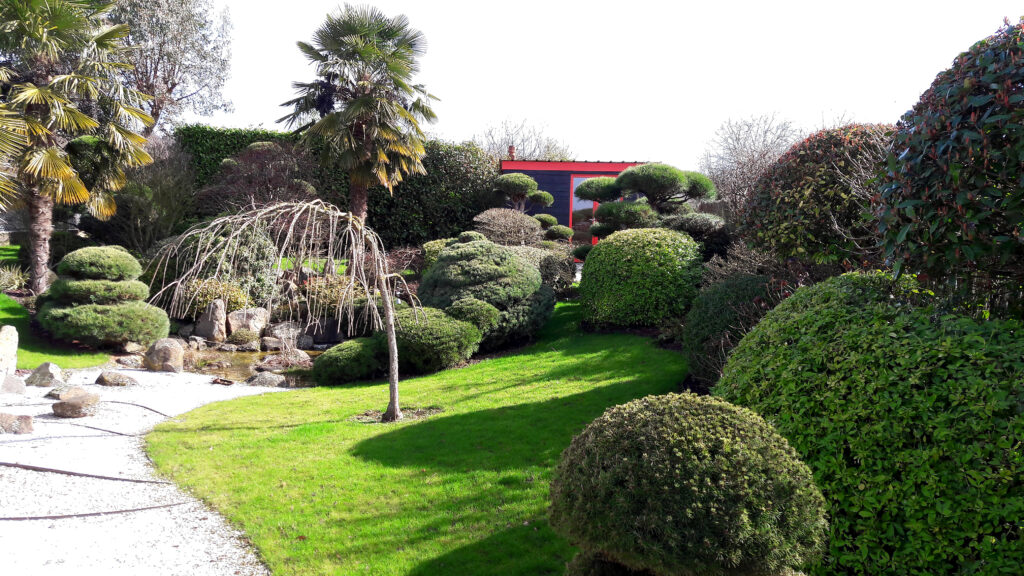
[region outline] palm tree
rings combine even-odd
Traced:
[[[380,185],[390,191],[408,174],[425,174],[422,162],[425,136],[420,127],[420,121],[434,122],[437,118],[429,105],[433,98],[422,86],[410,83],[419,69],[417,58],[424,53],[425,40],[421,32],[412,28],[404,15],[389,18],[375,8],[346,6],[330,16],[314,34],[312,43],[298,42],[298,48],[316,67],[317,81],[292,83],[299,96],[281,105],[292,108],[292,112],[279,120],[303,135],[303,142],[320,152],[324,164],[347,171],[350,180],[349,211],[365,223],[369,187]]]
[[[0,4],[0,186],[0,199],[5,207],[27,205],[29,213],[30,269],[30,289],[39,294],[47,288],[49,249],[54,204],[86,204],[91,214],[105,220],[117,211],[112,193],[125,185],[124,168],[143,165],[152,161],[143,148],[146,140],[135,131],[153,121],[140,107],[146,96],[121,85],[119,75],[127,66],[122,59],[128,27],[108,25],[104,17],[113,5],[91,0],[6,0]],[[69,142],[80,135],[96,135],[104,160],[90,179],[91,189],[84,184],[67,149]]]

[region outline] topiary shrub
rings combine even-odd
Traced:
[[[548,192],[541,190],[537,190],[527,195],[527,200],[534,205],[541,207],[548,207],[552,205],[554,201],[553,196]]]
[[[573,250],[573,256],[579,260],[584,261],[593,248],[594,245],[590,244],[585,244],[577,246]]]
[[[859,244],[874,244],[876,224],[865,202],[850,185],[858,162],[871,161],[870,156],[876,153],[878,139],[891,130],[891,126],[852,124],[843,127],[820,130],[795,145],[760,177],[741,212],[737,230],[756,246],[777,253],[784,258],[793,257],[820,263],[850,261],[860,262],[864,255]]]
[[[699,245],[686,235],[666,229],[637,229],[616,232],[596,245],[587,255],[579,288],[581,306],[588,323],[600,326],[653,326],[665,319],[682,316],[696,295],[701,275],[701,258]]]
[[[452,318],[469,323],[477,327],[483,334],[495,329],[498,325],[501,317],[500,311],[489,303],[473,298],[463,298],[454,302],[444,310]]]
[[[977,299],[992,298],[994,292],[1006,290],[1012,299],[1019,299],[1024,281],[1024,245],[1020,240],[1024,227],[1024,108],[1021,87],[1024,82],[1024,19],[1013,25],[1008,23],[992,36],[980,41],[955,59],[951,68],[939,74],[914,108],[903,116],[897,127],[888,166],[881,188],[881,225],[886,253],[895,259],[897,271],[904,266],[915,272],[924,271],[936,279],[978,277],[979,284],[959,282],[982,292]]]
[[[48,288],[48,300],[64,304],[115,304],[131,301],[144,301],[149,295],[149,287],[145,284],[136,280],[126,281],[96,280],[73,280],[66,278],[59,278]]]
[[[463,298],[473,298],[489,303],[501,312],[501,318],[497,327],[484,333],[481,349],[490,350],[529,339],[553,311],[554,299],[552,291],[542,284],[542,275],[536,267],[518,256],[510,249],[485,240],[467,243],[458,243],[443,249],[436,263],[424,275],[417,293],[424,305],[442,309]]]
[[[622,191],[617,182],[616,178],[608,177],[595,177],[586,179],[578,184],[573,194],[579,198],[601,203],[614,201],[618,199],[622,196]]]
[[[312,376],[319,386],[328,386],[369,379],[384,373],[387,366],[387,346],[384,338],[374,337],[350,339],[327,350],[316,358],[313,365]]]
[[[479,232],[471,231],[461,232],[457,239],[458,242],[465,243],[476,241],[486,241],[487,237]]]
[[[424,243],[422,248],[423,252],[423,270],[425,271],[431,267],[436,261],[442,250],[448,246],[458,241],[453,238],[446,238],[431,241]]]
[[[494,182],[496,192],[507,199],[511,204],[516,205],[525,203],[530,193],[538,191],[538,184],[533,178],[525,174],[519,173],[508,173],[497,177]]]
[[[616,230],[635,228],[643,228],[656,227],[658,220],[657,214],[647,202],[622,201],[618,202],[607,202],[599,205],[594,212],[594,217],[602,224],[608,225]]]
[[[541,225],[536,219],[519,211],[505,208],[495,208],[484,211],[473,219],[475,230],[493,242],[504,245],[532,245],[541,239]]]
[[[232,332],[227,338],[227,343],[234,345],[247,345],[260,339],[260,333],[247,329],[239,329]]]
[[[598,553],[585,550],[581,550],[567,564],[564,576],[657,576],[648,570],[634,570],[610,560]]]
[[[717,381],[729,353],[749,329],[782,298],[782,292],[771,288],[768,277],[742,274],[730,277],[701,289],[685,318],[679,342],[689,361],[690,375],[705,384],[712,384]]]
[[[403,372],[422,374],[430,373],[453,367],[469,359],[478,348],[482,338],[480,330],[471,323],[455,319],[438,309],[424,307],[416,310],[409,308],[396,311],[396,338],[398,349],[400,366]]]
[[[557,224],[558,222],[556,217],[552,215],[548,214],[537,214],[532,217],[539,222],[542,228],[546,230]]]
[[[683,171],[668,165],[657,163],[648,163],[627,168],[616,179],[616,186],[621,190],[621,195],[638,194],[644,196],[652,208],[660,213],[673,212],[675,204],[688,199],[702,198],[713,191],[713,186],[709,191],[704,180],[698,180],[696,185],[691,185],[691,175],[696,173]]]
[[[37,300],[39,308],[36,318],[40,325],[55,338],[68,341],[75,341],[92,346],[138,344],[145,346],[169,334],[169,319],[164,311],[142,301],[148,296],[148,287],[135,280],[141,272],[141,266],[130,254],[118,247],[91,247],[69,253],[58,265],[61,275],[48,291]]]
[[[549,240],[561,240],[568,241],[574,234],[573,229],[567,226],[559,225],[555,225],[548,228],[545,232],[545,237]]]
[[[614,233],[620,229],[615,225],[598,222],[590,226],[589,233],[594,238],[602,239]]]
[[[784,438],[757,414],[712,397],[686,393],[651,396],[609,409],[576,436],[562,455],[551,482],[550,522],[553,528],[587,553],[636,571],[647,570],[660,576],[779,574],[819,558],[827,529],[824,502],[810,472]]]
[[[699,199],[714,200],[717,196],[717,190],[715,184],[710,178],[703,174],[695,171],[683,171],[688,181],[687,197],[695,199]]]
[[[130,254],[121,247],[85,247],[70,253],[61,260],[57,267],[57,273],[62,276],[78,279],[109,280],[114,281],[135,280],[142,274],[142,268],[138,261]]]
[[[75,341],[92,346],[121,345],[129,342],[147,346],[160,339],[167,337],[169,330],[169,321],[165,312],[159,308],[139,301],[135,301],[112,305],[88,304],[62,307],[52,303],[47,303],[41,307],[36,317],[41,326],[45,329],[56,339],[68,341]]]
[[[724,219],[716,215],[704,213],[687,213],[668,216],[661,223],[667,228],[686,233],[701,244],[703,258],[705,262],[716,256],[726,258],[732,243],[732,239]]]
[[[1019,439],[1024,437],[1024,339],[1020,338],[1024,325],[1016,321],[981,322],[955,315],[936,316],[907,281],[891,290],[892,279],[882,275],[848,274],[799,290],[766,315],[735,347],[714,393],[769,417],[811,467],[828,503],[831,528],[830,561],[811,568],[811,574],[1010,574],[1024,565],[1024,500],[1021,495],[1024,461],[1020,456]]]

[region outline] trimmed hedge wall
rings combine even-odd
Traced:
[[[262,141],[273,142],[279,141],[293,142],[298,139],[290,133],[250,128],[237,129],[233,128],[220,128],[203,125],[194,124],[175,127],[174,136],[182,147],[190,154],[195,174],[197,186],[204,186],[210,182],[220,169],[221,162],[237,154],[251,144]]]

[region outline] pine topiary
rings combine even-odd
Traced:
[[[537,214],[533,216],[541,225],[542,229],[547,229],[557,224],[558,222],[556,217],[552,215],[548,214]]]
[[[423,244],[422,248],[423,252],[423,270],[425,271],[431,267],[436,261],[442,250],[448,246],[458,241],[453,238],[446,238],[429,241]]]
[[[574,233],[573,229],[567,226],[559,225],[555,225],[548,228],[545,232],[545,237],[550,240],[567,240],[571,239]]]
[[[714,191],[713,185],[709,188],[705,177],[694,172],[686,172],[665,164],[649,163],[626,168],[616,179],[616,185],[623,195],[636,194],[644,196],[652,207],[659,213],[672,212],[674,204],[687,199],[705,198]],[[697,185],[691,185],[691,175],[699,175],[704,179],[695,179]]]
[[[648,397],[611,408],[585,428],[564,451],[551,482],[550,523],[555,530],[579,546],[587,554],[638,571],[646,570],[660,576],[780,574],[820,557],[827,529],[824,501],[809,471],[783,437],[757,414],[712,397],[687,393]]]
[[[996,285],[980,285],[986,297],[991,297],[993,290],[1005,286],[1012,298],[1020,298],[1020,288],[1024,283],[1024,114],[1024,19],[1015,24],[1007,24],[992,36],[980,41],[956,58],[951,68],[939,74],[912,110],[906,113],[898,124],[887,171],[881,190],[881,225],[886,253],[895,259],[895,268],[926,273],[939,279],[977,276]]]
[[[573,249],[573,256],[581,261],[585,261],[587,257],[593,248],[593,244],[584,244],[580,245]]]
[[[603,237],[610,235],[611,231],[615,231],[634,228],[647,228],[656,227],[658,223],[658,215],[647,202],[637,201],[619,201],[600,204],[594,212],[594,218],[603,226],[596,231],[591,227],[592,236]]]
[[[937,315],[906,278],[896,285],[888,275],[846,274],[797,291],[761,319],[732,352],[714,394],[750,408],[772,420],[814,472],[828,504],[832,526],[829,562],[812,567],[809,574],[969,574],[992,576],[1017,572],[1024,563],[1024,500],[1021,496],[1024,461],[1020,458],[1019,439],[1024,437],[1024,352],[1023,325],[1015,320],[982,322],[955,315]]]
[[[56,339],[75,341],[94,346],[136,344],[146,346],[169,334],[169,319],[164,311],[143,301],[148,295],[148,287],[135,280],[142,271],[137,260],[120,247],[90,247],[71,252],[61,260],[57,268],[61,275],[49,290],[40,297],[37,322]]]
[[[486,302],[473,298],[464,298],[455,301],[445,309],[446,313],[453,318],[469,323],[477,327],[482,333],[486,333],[496,328],[500,322],[501,314],[498,309]]]
[[[581,306],[588,323],[600,326],[654,326],[663,320],[682,316],[696,295],[702,271],[699,245],[685,234],[665,229],[635,229],[617,232],[595,245],[586,258],[579,288]]]
[[[533,265],[519,257],[511,249],[486,241],[453,244],[442,251],[436,263],[425,273],[418,290],[418,295],[424,305],[443,309],[464,298],[473,298],[486,302],[500,311],[501,317],[497,327],[484,333],[481,349],[489,350],[530,339],[552,312],[555,298],[551,289],[543,285],[540,271]]]
[[[686,233],[701,244],[703,258],[705,262],[716,256],[726,259],[732,240],[724,219],[716,215],[704,213],[684,213],[665,217],[662,221],[663,226],[670,229]]]
[[[608,202],[616,200],[623,194],[615,178],[609,177],[595,177],[583,180],[574,191],[574,195],[579,198],[596,202]]]

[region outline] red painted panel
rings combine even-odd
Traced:
[[[618,173],[632,166],[643,164],[643,162],[566,162],[531,161],[501,160],[501,171],[512,170],[562,171],[581,172],[611,172]]]

